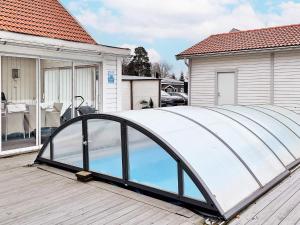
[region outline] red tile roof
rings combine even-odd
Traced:
[[[57,0],[0,0],[0,30],[20,33],[51,38],[71,41],[92,44],[96,44],[95,40],[91,37],[69,13],[65,9]]]
[[[181,57],[195,55],[203,55],[213,53],[223,53],[235,51],[249,50],[269,48],[283,47],[296,46],[300,45],[300,24],[292,25],[259,29],[244,31],[239,31],[220,34],[213,35],[209,37],[197,44],[177,55],[177,57]]]

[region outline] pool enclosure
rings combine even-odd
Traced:
[[[37,163],[44,163],[74,171],[91,171],[94,177],[113,182],[128,188],[132,188],[154,196],[166,198],[185,205],[203,214],[222,218],[228,220],[283,179],[289,175],[289,171],[299,163],[300,151],[300,116],[286,109],[277,106],[261,105],[259,106],[223,106],[211,108],[185,107],[177,107],[129,111],[111,114],[94,114],[75,118],[69,121],[56,130],[44,145],[36,160]]]

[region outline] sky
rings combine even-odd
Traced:
[[[283,1],[275,0],[182,0],[61,0],[65,7],[71,12],[93,37],[98,43],[102,44],[128,48],[133,49],[138,46],[143,46],[148,51],[151,62],[166,62],[172,65],[172,70],[178,77],[181,71],[186,72],[187,69],[183,62],[175,60],[175,55],[197,43],[210,35],[220,33],[228,32],[233,28],[241,30],[246,30],[280,25],[295,24],[300,23],[300,0]]]

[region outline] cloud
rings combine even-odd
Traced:
[[[98,31],[110,34],[122,34],[129,38],[142,40],[150,42],[159,39],[168,39],[172,38],[176,39],[199,40],[213,33],[228,32],[231,28],[235,27],[239,29],[249,29],[281,24],[300,23],[300,4],[290,1],[269,7],[278,9],[263,14],[256,11],[250,3],[244,0],[145,0],[134,1],[126,0],[84,0],[82,1],[70,1],[69,6],[78,18],[80,22]]]
[[[148,52],[149,59],[151,63],[159,62],[161,61],[161,57],[159,53],[155,49],[151,48],[145,50]],[[133,56],[135,48],[139,46],[136,45],[128,44],[124,44],[119,47],[126,48],[127,48],[131,49],[131,53]]]

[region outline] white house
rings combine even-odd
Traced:
[[[0,141],[0,155],[29,151],[37,149],[41,146],[44,133],[48,133],[60,125],[60,117],[69,108],[70,116],[75,117],[75,108],[79,103],[75,96],[81,95],[85,100],[84,104],[94,108],[99,112],[121,111],[122,105],[121,99],[122,93],[122,79],[121,75],[122,60],[130,54],[130,50],[121,48],[107,46],[98,44],[57,0],[19,0],[17,3],[13,1],[0,1],[0,87],[2,95],[1,114],[0,124],[2,137]]]
[[[229,104],[274,104],[286,107],[300,114],[300,25],[285,26],[243,31],[233,30],[228,33],[213,35],[190,48],[177,55],[177,59],[184,59],[189,68],[189,81],[190,86],[189,90],[190,104],[194,106],[205,106]]]

